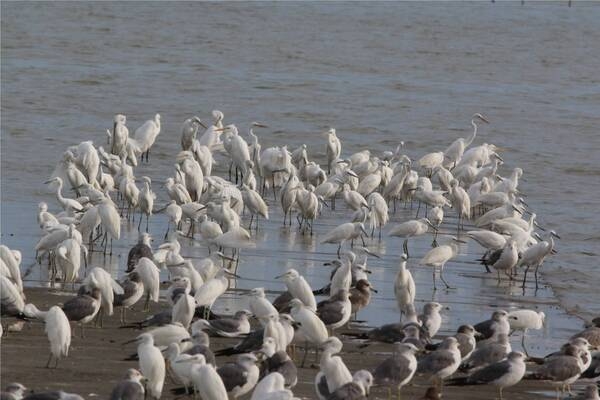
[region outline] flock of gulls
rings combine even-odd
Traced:
[[[309,158],[306,144],[290,151],[286,146],[263,148],[255,131],[267,126],[254,122],[245,136],[233,124],[223,125],[223,112],[212,111],[213,122],[207,124],[195,116],[183,121],[180,150],[170,176],[160,183],[171,201],[163,205],[156,204],[158,184],[134,173],[138,163],[149,162],[152,147],[161,132],[161,115],[157,114],[130,134],[125,115],[117,114],[105,148],[86,141],[67,149],[47,183],[57,194],[51,206],[40,202],[37,217],[42,234],[35,248],[37,264],[47,266],[50,283],[74,292],[69,300],[43,311],[27,301],[21,274],[21,251],[1,246],[0,273],[3,331],[14,331],[26,321],[43,320],[51,349],[46,367],[56,366],[69,355],[73,324],[79,325],[83,339],[86,325],[93,323],[101,329],[104,317],[119,311],[122,325],[144,330],[132,334],[139,368],[115,372],[124,376],[112,391],[111,400],[161,399],[166,376],[181,385],[178,394],[209,400],[234,398],[269,399],[293,399],[299,368],[304,368],[310,351],[318,362],[312,399],[365,399],[375,385],[389,388],[389,398],[419,375],[432,381],[423,399],[440,399],[444,385],[486,385],[496,388],[501,399],[505,388],[517,385],[522,379],[543,380],[556,389],[557,399],[579,378],[591,381],[581,399],[599,399],[596,383],[600,373],[600,329],[600,317],[554,352],[542,358],[527,356],[525,345],[526,330],[543,328],[545,313],[527,309],[494,311],[489,320],[456,327],[456,335],[440,338],[442,304],[428,301],[418,315],[414,305],[418,291],[408,266],[410,239],[418,236],[432,235],[432,249],[413,263],[415,268],[430,268],[436,291],[438,275],[446,290],[452,290],[444,276],[444,265],[458,255],[460,241],[473,240],[486,249],[479,261],[499,280],[538,285],[538,270],[554,252],[556,233],[539,228],[519,186],[523,170],[515,167],[506,177],[499,174],[504,161],[497,146],[486,143],[475,145],[478,125],[489,122],[481,113],[471,117],[472,135],[453,141],[445,150],[410,159],[403,144],[377,155],[367,149],[342,158],[342,144],[333,128],[322,134],[327,162],[322,166]],[[331,279],[315,290],[297,270],[289,269],[278,276],[286,291],[271,302],[259,286],[247,292],[249,309],[239,309],[232,315],[217,315],[211,307],[227,291],[243,260],[242,251],[256,246],[256,235],[273,207],[281,207],[284,225],[297,224],[302,235],[313,235],[314,221],[336,207],[346,210],[347,221],[318,237],[320,244],[331,244]],[[388,235],[403,239],[402,258],[388,261],[398,267],[393,285],[400,319],[374,329],[342,333],[354,314],[369,307],[373,288],[368,278],[367,255],[373,255],[366,242],[380,240],[385,227]],[[136,224],[140,241],[130,249],[124,273],[117,282],[105,269],[87,264],[92,251],[112,256],[113,241],[119,241],[124,222]],[[347,340],[384,343],[392,354],[374,369],[351,372],[340,355]],[[79,395],[62,392],[34,392],[14,382],[2,392],[1,399],[80,400]],[[162,244],[153,249],[148,229],[149,219],[158,211],[169,217]],[[182,256],[180,239],[196,241],[211,251],[209,258],[193,261]],[[148,311],[150,302],[160,303],[162,311],[138,323],[127,324],[126,311],[135,305]],[[386,228],[395,208],[415,203],[415,218]],[[456,236],[438,233],[445,214],[456,216]],[[213,351],[210,346],[210,336],[233,338],[235,345]],[[521,330],[523,352],[512,350],[508,336]],[[229,167],[227,179],[214,174],[215,159]],[[168,289],[161,291],[160,270],[168,271]],[[221,357],[236,355],[235,361],[223,362]],[[296,354],[295,344],[304,347],[304,354]]]

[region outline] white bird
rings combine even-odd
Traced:
[[[103,313],[109,316],[113,314],[113,310],[114,294],[124,294],[123,289],[112,277],[107,271],[100,267],[94,267],[89,272],[86,278],[83,280],[82,285],[90,289],[96,288],[100,290],[101,294],[101,306]]]
[[[143,161],[143,154],[146,153],[146,162],[148,162],[149,153],[150,149],[154,143],[161,130],[161,116],[157,112],[153,119],[147,121],[142,125],[134,131],[134,137],[135,141],[139,147],[139,149],[142,154],[141,160]]]
[[[83,141],[76,148],[76,152],[77,156],[76,161],[78,167],[85,175],[88,181],[91,185],[95,185],[98,174],[100,163],[98,152],[94,146],[92,141]]]
[[[138,225],[138,230],[139,232],[144,213],[146,216],[146,232],[148,232],[149,217],[153,214],[154,201],[156,198],[156,194],[152,191],[151,186],[151,179],[145,175],[142,179],[144,185],[142,189],[139,194],[139,199],[140,219]]]
[[[12,250],[4,245],[0,245],[0,262],[5,266],[9,273],[8,276],[16,285],[18,289],[22,292],[23,290],[23,285],[21,276],[20,271],[21,253],[17,250]]]
[[[129,131],[125,124],[126,124],[126,116],[122,114],[116,114],[114,117],[113,131],[111,135],[111,148],[110,152],[114,155],[120,156],[126,149],[127,142],[129,138]]]
[[[515,331],[519,330],[523,331],[521,344],[526,355],[528,355],[525,345],[525,339],[528,329],[533,329],[537,330],[542,329],[545,319],[545,312],[537,312],[533,310],[522,309],[520,310],[515,310],[508,313],[508,320],[511,330]]]
[[[502,271],[506,274],[508,278],[512,280],[512,276],[510,274],[513,268],[517,265],[518,259],[518,251],[517,244],[513,239],[509,239],[506,244],[506,245],[500,252],[498,259],[491,266],[497,271],[498,275],[498,280],[500,280],[500,271]]]
[[[364,208],[368,208],[369,206],[365,198],[358,191],[352,190],[348,184],[342,184],[342,196],[347,206],[353,211],[357,211],[364,207]]]
[[[436,302],[429,302],[424,305],[423,310],[423,314],[419,315],[418,318],[422,325],[422,326],[427,332],[430,338],[435,337],[441,326],[442,320],[441,316],[439,312],[443,306]]]
[[[303,276],[300,275],[296,269],[290,269],[285,273],[276,277],[276,279],[283,279],[284,282],[288,290],[293,297],[301,300],[305,306],[314,311],[316,311],[316,301],[312,289]]]
[[[192,152],[188,151],[183,151],[178,154],[176,159],[179,167],[184,176],[184,180],[185,186],[190,196],[193,201],[198,201],[202,193],[204,185],[204,174],[200,164],[196,161]]]
[[[492,231],[486,230],[476,230],[472,231],[467,231],[465,235],[470,238],[476,241],[480,245],[485,248],[492,251],[502,249],[506,244],[506,237],[502,235]]]
[[[168,194],[170,198],[180,205],[193,202],[184,184],[179,183],[175,183],[174,178],[168,177],[165,182],[165,186]]]
[[[68,353],[71,341],[71,328],[68,320],[62,309],[58,306],[52,306],[45,315],[45,329],[50,345],[50,356],[46,365],[47,369],[50,365],[53,357],[56,360],[55,367],[56,368],[60,359],[68,356]]]
[[[458,244],[451,242],[450,243],[436,247],[427,252],[421,260],[419,264],[421,265],[428,266],[433,268],[433,276],[434,290],[436,290],[436,270],[440,268],[440,278],[448,289],[450,287],[443,277],[443,269],[446,262],[455,257],[458,253]],[[455,238],[451,238],[455,242],[463,243],[465,242]]]
[[[159,349],[154,346],[154,340],[152,335],[148,333],[145,333],[137,337],[138,346],[137,351],[139,359],[140,370],[146,380],[146,389],[147,393],[151,398],[158,399],[161,397],[166,371],[164,359]]]
[[[340,353],[343,346],[341,341],[336,337],[329,337],[321,346],[323,351],[320,362],[320,372],[316,375],[315,382],[317,387],[324,376],[326,381],[329,393],[332,393],[340,387],[352,381],[352,375],[343,361],[340,356],[334,356]],[[319,398],[323,399],[319,393]]]
[[[285,389],[284,377],[278,372],[272,372],[260,380],[256,385],[250,400],[293,400],[293,393],[289,390]]]
[[[336,131],[333,127],[326,132],[322,135],[327,137],[327,144],[326,151],[328,167],[328,174],[330,174],[334,163],[339,157],[341,153],[341,143],[339,139],[336,135]]]
[[[430,176],[435,168],[443,163],[444,159],[444,152],[435,152],[427,154],[420,158],[417,162],[421,169],[422,169]]]
[[[228,276],[238,277],[223,268],[215,275],[215,277],[207,281],[196,291],[195,296],[196,306],[205,306],[208,314],[217,298],[221,296],[226,291],[229,286],[229,281]]]
[[[249,302],[249,306],[250,310],[255,317],[260,321],[263,326],[267,323],[270,316],[277,316],[278,312],[274,306],[271,303],[265,296],[264,288],[253,288],[249,293],[250,298]],[[315,307],[316,310],[316,304]]]
[[[104,197],[97,200],[98,215],[100,218],[101,224],[105,232],[104,239],[105,246],[104,251],[106,253],[109,237],[110,235],[110,253],[112,256],[112,240],[120,240],[120,216],[112,200],[108,197]]]
[[[200,125],[205,129],[207,128],[197,116],[194,116],[185,120],[182,125],[182,129],[181,144],[182,150],[190,150],[194,141],[196,140],[197,133]]]
[[[344,223],[336,227],[327,233],[321,240],[321,244],[327,243],[338,244],[337,254],[339,258],[340,252],[342,245],[349,240],[352,241],[357,238],[363,234],[367,235],[363,223],[358,222],[354,223],[348,222],[350,223]]]
[[[56,197],[59,203],[63,208],[65,210],[71,209],[77,211],[83,211],[83,206],[77,200],[63,197],[62,192],[63,184],[63,180],[59,177],[55,177],[43,183],[48,184],[53,182],[57,182],[56,193]]]
[[[305,366],[304,365],[308,351],[308,343],[318,346],[322,345],[326,341],[329,336],[326,326],[314,312],[308,308],[298,299],[292,299],[290,302],[291,309],[290,314],[294,321],[296,321],[300,325],[296,331],[295,335],[298,340],[305,342],[305,354],[301,366]]]
[[[228,399],[228,394],[224,384],[215,367],[210,364],[202,364],[195,362],[192,368],[192,379],[195,389],[202,399],[203,400],[223,400]]]
[[[397,272],[394,284],[394,292],[401,315],[407,313],[407,306],[414,303],[416,292],[416,288],[414,280],[410,271],[406,267],[407,258],[406,254],[402,254],[398,272]]]
[[[449,196],[452,207],[455,211],[458,217],[457,227],[457,231],[462,227],[464,230],[464,220],[470,220],[471,216],[471,204],[470,199],[467,193],[463,188],[459,186],[459,182],[455,179],[451,181],[451,186]]]
[[[418,220],[411,220],[392,226],[388,234],[390,236],[401,237],[405,238],[403,245],[403,250],[407,257],[409,257],[408,250],[408,239],[412,237],[419,236],[423,235],[427,233],[430,227],[435,230],[437,230],[430,221],[428,218],[423,218]]]
[[[81,265],[81,257],[82,249],[84,249],[84,257],[87,257],[87,249],[76,240],[71,238],[68,238],[62,242],[56,247],[54,260],[57,266],[61,271],[62,277],[65,283],[74,283],[78,276]]]
[[[536,290],[538,287],[538,269],[543,263],[546,257],[551,254],[554,248],[554,237],[561,238],[553,231],[548,232],[548,240],[541,241],[533,245],[523,252],[520,260],[518,266],[526,265],[527,267],[524,274],[523,287],[525,287],[526,277],[527,279],[527,273],[530,267],[535,267]]]
[[[260,215],[267,220],[269,219],[268,206],[258,192],[249,188],[247,185],[243,184],[242,187],[242,196],[244,204],[251,214],[251,218],[248,229],[251,229],[252,223],[255,216],[256,216],[256,227],[258,230],[258,219]]]
[[[190,335],[187,329],[180,323],[168,323],[170,324],[163,325],[147,331],[140,335],[133,341],[138,340],[144,335],[151,335],[153,341],[153,345],[159,348],[164,349],[172,343],[177,343],[190,340]]]
[[[177,382],[183,384],[187,393],[188,387],[193,386],[191,368],[193,364],[197,363],[201,365],[205,363],[204,356],[198,355],[182,354],[179,344],[174,342],[174,343],[169,344],[164,353],[168,366],[169,371],[173,374]]]
[[[149,304],[150,300],[156,303],[159,301],[159,293],[160,287],[159,270],[152,260],[146,257],[141,257],[133,270],[138,274],[143,284],[146,295],[146,299],[144,307],[146,311],[149,309]]]
[[[193,318],[195,311],[195,305],[196,305],[194,297],[189,294],[189,286],[184,289],[184,293],[179,296],[179,298],[174,305],[172,311],[172,316],[171,323],[179,323],[183,325],[186,329],[189,328],[191,322]]]
[[[472,127],[473,125],[473,130],[472,135],[468,138],[459,138],[454,141],[444,152],[444,164],[447,168],[454,167],[460,162],[465,150],[474,140],[476,136],[477,132],[478,126],[476,122],[480,121],[489,124],[489,122],[486,117],[479,113],[473,115],[471,122]]]
[[[371,230],[371,238],[373,236],[375,229],[379,228],[379,240],[381,240],[382,227],[386,225],[389,221],[388,206],[386,201],[382,195],[377,192],[373,192],[368,196],[367,200],[369,204],[369,218]]]

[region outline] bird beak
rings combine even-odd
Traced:
[[[354,171],[350,170],[348,170],[347,173],[352,176],[356,178],[358,178],[358,176]]]
[[[461,240],[457,238],[453,240],[459,243],[463,243],[464,244],[468,242]]]
[[[286,274],[282,274],[282,275],[275,276],[274,279],[279,279],[283,278]]]
[[[220,252],[218,252],[217,255],[222,258],[222,259],[227,260],[232,262],[236,260],[235,259],[227,256]]]
[[[370,290],[376,293],[378,293],[378,289],[377,291],[373,286],[370,286]]]
[[[237,278],[240,279],[242,278],[238,275],[230,272],[226,270],[225,269],[225,274],[231,277]]]
[[[361,249],[366,253],[370,255],[380,259],[381,257],[381,256],[375,253],[370,251],[368,248],[364,247]]]
[[[269,127],[268,125],[257,122],[254,122],[252,125],[256,127],[264,128],[268,128]]]
[[[552,231],[551,230],[551,235],[559,239],[561,239],[561,238],[556,232]]]
[[[480,113],[479,117],[482,121],[488,124],[490,123],[488,119],[487,119],[482,115]]]
[[[54,181],[52,180],[54,179],[51,179],[46,181],[45,180],[44,184],[48,184]]]
[[[372,274],[372,271],[367,269],[365,269],[364,272],[370,274]]]

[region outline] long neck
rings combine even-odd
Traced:
[[[62,189],[63,185],[62,181],[58,181],[57,192],[57,199],[60,201],[64,200],[64,197],[62,195]]]
[[[465,141],[465,147],[469,146],[472,143],[476,136],[478,127],[474,120],[471,120],[471,124],[472,124],[474,129],[472,134],[470,138],[469,139]]]

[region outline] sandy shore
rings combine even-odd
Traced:
[[[130,328],[120,329],[118,315],[105,319],[103,328],[88,327],[85,338],[79,338],[79,327],[73,339],[69,357],[60,362],[58,369],[45,369],[49,349],[42,323],[33,322],[25,325],[22,331],[11,333],[2,339],[1,353],[2,357],[1,375],[3,385],[17,380],[33,390],[62,390],[79,393],[86,398],[100,397],[105,399],[127,369],[131,367],[137,368],[137,361],[123,361],[129,355],[135,353],[135,344],[122,345],[134,337],[141,332]],[[371,369],[389,355],[390,346],[374,344],[359,349],[358,342],[343,338],[345,344],[343,357],[352,372],[362,368]],[[505,399],[532,399],[553,397],[549,385],[537,382],[522,382],[516,386],[505,391]],[[497,397],[496,391],[490,387],[445,387],[443,393],[443,399],[491,399]],[[55,304],[64,302],[68,297],[65,293],[49,292],[45,289],[26,289],[28,301],[35,303],[43,310]],[[309,399],[316,398],[313,382],[317,366],[300,369],[299,383],[293,390],[297,396]],[[416,377],[410,386],[403,388],[403,398],[418,398],[425,392],[428,382],[420,377]],[[237,340],[231,339],[212,338],[211,347],[215,350],[232,345]],[[387,398],[387,389],[379,387],[372,390],[370,398]],[[168,380],[162,398],[176,398],[169,390],[179,386]],[[128,314],[128,321],[136,321],[144,318],[145,314],[136,309]],[[219,357],[217,361],[220,365],[230,359],[226,357]],[[152,306],[151,312],[156,312],[161,308],[161,304]],[[4,327],[13,321],[3,320]],[[311,353],[308,360],[314,360]]]

